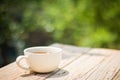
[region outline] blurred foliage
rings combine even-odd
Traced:
[[[0,25],[1,23],[0,30],[0,39],[0,43],[4,42],[6,40],[13,40],[15,44],[18,48],[25,46],[25,41],[28,37],[28,33],[37,30],[42,30],[45,32],[50,34],[53,39],[51,40],[53,41],[48,41],[48,45],[50,43],[58,42],[62,43],[75,45],[79,46],[96,47],[100,47],[113,48],[120,49],[120,36],[119,38],[120,30],[120,0],[11,0],[2,0],[4,1],[0,1]]]

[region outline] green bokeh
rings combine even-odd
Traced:
[[[0,35],[0,43],[5,42],[3,41],[8,39],[7,38],[14,40],[14,43],[18,46],[16,47],[20,48],[25,46],[25,41],[27,38],[29,32],[32,32],[36,30],[44,30],[45,33],[50,33],[50,35],[53,39],[46,44],[48,44],[57,42],[66,44],[70,44],[79,46],[92,47],[100,47],[111,48],[120,49],[120,36],[119,38],[120,30],[120,1],[118,0],[12,0],[14,1],[7,0],[3,0],[5,1],[1,1],[0,10],[1,18],[0,16],[0,21],[1,25],[5,25],[6,27]]]

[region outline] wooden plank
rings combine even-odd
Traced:
[[[44,78],[50,76],[56,72],[56,71],[52,73],[46,74],[41,74],[35,73],[29,74],[24,70],[20,69],[15,63],[15,62],[7,66],[0,69],[0,80],[29,80],[42,79],[46,79]],[[77,57],[86,52],[90,49],[88,48],[78,48],[73,46],[69,46],[65,45],[66,46],[59,44],[54,44],[51,46],[61,47],[64,51],[63,58],[62,59],[62,63],[60,65],[61,68],[67,65],[71,62]]]
[[[114,50],[110,51],[112,50],[108,51],[110,50],[106,50],[104,51],[108,53],[105,54],[110,54],[111,52],[111,55],[106,57],[103,61],[103,62],[98,65],[91,70],[87,73],[82,76],[80,75],[79,75],[73,80],[113,80],[113,77],[115,77],[114,80],[119,80],[120,78],[119,79],[117,78],[119,77],[117,76],[120,76],[119,72],[120,68],[120,58],[119,60],[120,56],[120,51],[115,50],[117,51]]]
[[[0,80],[12,80],[16,77],[20,76],[20,74],[25,74],[25,71],[19,68],[18,67],[15,62],[10,64],[9,65],[4,67],[0,69]]]
[[[114,58],[111,52],[111,51],[114,52],[118,52],[114,50],[115,51],[110,50],[110,51],[107,49],[93,49],[86,54],[75,61],[73,62],[69,65],[64,68],[62,68],[70,74],[64,75],[66,76],[58,77],[59,76],[64,74],[60,71],[46,79],[47,80],[86,80],[84,77],[83,79],[84,75],[85,75],[89,73],[91,73],[91,74],[95,71],[99,69],[98,67],[101,66],[103,66],[102,62],[103,63],[106,59],[109,63],[109,57],[111,61],[112,59],[114,60],[110,63],[112,64],[107,65],[109,64],[106,64],[106,61],[104,64],[109,66],[112,66],[111,69],[112,68],[111,70],[110,67],[109,68],[111,71],[110,72],[106,77],[102,76],[100,76],[105,78],[105,79],[106,80],[112,75],[114,74],[112,73],[111,72],[112,71],[116,68],[114,68],[116,65],[117,67],[119,62],[116,62],[120,56],[119,56],[116,54],[113,55],[117,57],[117,59],[113,59]],[[102,70],[107,70],[108,72],[108,69],[105,69],[109,67],[102,67],[101,70],[98,71],[98,72],[93,75],[96,77],[98,77],[95,75],[100,73],[99,72],[103,71]],[[100,79],[96,78],[98,79],[94,78],[96,79],[92,78],[90,79],[86,78],[89,80],[105,80],[103,79]],[[86,59],[85,57],[86,55]],[[89,76],[88,74],[87,76]],[[112,65],[115,65],[113,66]]]
[[[120,80],[120,68],[113,77],[112,80]]]
[[[75,78],[78,74],[82,74],[81,75],[85,74],[94,67],[96,66],[104,60],[105,56],[99,56],[88,54],[86,54],[82,56],[77,59],[67,66],[62,69],[68,72],[68,74],[66,75],[61,77],[57,77],[64,74],[60,71],[46,79],[47,80],[71,80]]]

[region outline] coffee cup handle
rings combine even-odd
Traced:
[[[18,56],[16,60],[16,64],[21,68],[25,70],[30,70],[30,67],[26,67],[19,63],[24,59],[27,60],[27,57],[22,55],[20,56]]]

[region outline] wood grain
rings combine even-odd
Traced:
[[[66,75],[61,77],[57,77],[62,75],[64,74],[60,71],[59,71],[55,74],[46,79],[47,80],[71,80],[75,78],[76,78],[76,77],[78,74],[82,76],[83,75],[85,74],[90,70],[96,66],[104,60],[105,56],[99,56],[87,54],[83,54],[85,55],[81,56],[75,60],[70,64],[63,68],[63,70],[67,71],[69,73]]]
[[[15,79],[15,78],[20,76],[21,74],[25,74],[25,71],[21,69],[17,66],[15,62],[13,63],[12,63],[0,69],[0,80],[11,80]]]
[[[26,71],[21,69],[17,66],[15,62],[12,63],[2,68],[0,68],[0,80],[120,80],[120,50],[109,49],[97,48],[90,48],[78,47],[69,45],[59,44],[54,44],[50,46],[52,46],[59,47],[63,49],[63,55],[61,63],[59,67],[60,68],[55,71],[50,73],[45,74],[35,73],[29,73],[29,71]]]
[[[113,51],[109,50],[111,51],[107,50],[105,50],[105,53],[103,50],[99,49],[96,50],[99,52],[101,52],[101,54],[108,55],[110,55],[105,57],[107,58],[103,58],[105,59],[99,64],[85,74],[83,76],[79,75],[74,78],[74,80],[114,80],[112,79],[116,80],[119,80],[120,78],[118,79],[118,76],[120,76],[119,74],[120,64],[120,58],[119,60],[120,56],[120,51],[116,51],[112,50]],[[97,49],[94,49],[90,52],[93,52]]]
[[[113,77],[112,80],[120,80],[120,68]]]

